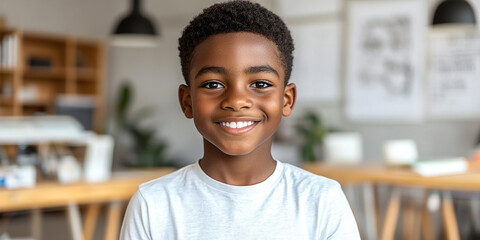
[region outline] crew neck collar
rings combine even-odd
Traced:
[[[203,182],[212,187],[218,190],[229,193],[236,194],[253,194],[263,192],[268,192],[268,190],[274,187],[278,182],[280,178],[283,171],[283,164],[279,161],[275,160],[276,162],[276,166],[273,173],[263,181],[259,183],[251,185],[243,186],[237,186],[228,184],[218,181],[214,179],[209,176],[202,170],[198,160],[194,165],[194,169],[197,175]]]

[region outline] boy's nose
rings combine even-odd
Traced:
[[[223,100],[221,105],[222,109],[226,109],[235,111],[239,111],[243,109],[248,109],[252,107],[253,103],[249,96],[248,95],[244,90],[234,88],[230,88],[230,89],[226,91],[224,100]]]

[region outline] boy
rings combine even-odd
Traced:
[[[179,41],[179,46],[182,69],[186,84],[179,87],[179,99],[182,110],[187,118],[193,118],[196,127],[203,137],[204,155],[197,163],[184,167],[176,172],[141,185],[129,204],[122,228],[120,239],[339,239],[346,240],[359,239],[357,227],[346,199],[338,183],[273,159],[271,153],[272,136],[278,127],[282,117],[290,115],[296,99],[296,86],[288,82],[292,66],[293,42],[288,29],[279,17],[257,4],[245,1],[232,1],[211,6],[189,23]]]

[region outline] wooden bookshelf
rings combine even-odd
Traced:
[[[56,99],[60,96],[74,96],[91,97],[94,103],[93,116],[94,131],[102,132],[104,97],[103,89],[104,77],[104,42],[100,40],[79,38],[74,36],[66,36],[35,32],[23,31],[19,29],[0,27],[0,116],[17,116],[37,114],[56,114]],[[2,58],[2,54],[9,55]]]

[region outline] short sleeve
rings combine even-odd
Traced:
[[[139,190],[133,195],[130,201],[125,214],[120,234],[120,240],[127,240],[146,239],[144,240],[152,239],[150,231],[150,226],[148,214],[148,207],[144,198]]]
[[[328,209],[329,209],[328,220],[328,227],[327,232],[329,240],[342,240],[346,239],[353,240],[360,239],[358,228],[353,214],[349,204],[341,188],[340,184],[336,183],[334,188],[331,190]]]

